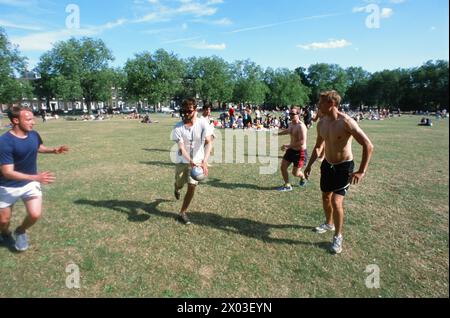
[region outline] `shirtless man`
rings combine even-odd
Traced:
[[[290,143],[282,145],[281,150],[286,151],[281,164],[281,171],[284,182],[283,186],[276,189],[283,192],[288,191],[292,191],[292,187],[289,181],[288,169],[291,163],[294,163],[292,173],[295,177],[299,177],[301,186],[305,185],[306,180],[302,171],[301,170],[306,162],[307,158],[306,141],[307,143],[307,129],[304,123],[300,121],[300,109],[294,106],[289,113],[291,120],[291,125],[286,129],[278,133],[278,135],[285,135],[290,134]]]
[[[321,165],[321,174],[320,185],[322,193],[322,199],[326,222],[316,228],[317,233],[322,233],[335,230],[331,251],[335,253],[341,253],[343,239],[342,234],[344,215],[343,203],[345,195],[350,185],[357,184],[362,180],[366,173],[373,150],[373,145],[369,139],[354,120],[347,115],[338,111],[341,100],[341,98],[336,91],[327,91],[320,94],[319,109],[323,116],[317,126],[317,140],[309,162],[305,170],[305,177],[309,178],[311,171],[311,166],[319,155],[319,151],[324,143],[325,149],[325,158]],[[352,136],[363,148],[362,158],[359,169],[353,173],[354,164],[352,150]]]

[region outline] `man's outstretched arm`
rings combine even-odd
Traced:
[[[49,148],[41,144],[39,147],[38,152],[41,153],[46,154],[50,153],[55,154],[61,154],[65,153],[69,151],[69,149],[68,147],[64,145],[54,148]]]

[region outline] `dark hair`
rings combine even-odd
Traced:
[[[182,104],[182,108],[190,108],[192,106],[195,110],[197,107],[197,102],[195,98],[188,98],[184,100],[183,100]]]
[[[13,121],[13,119],[16,118],[18,119],[20,117],[20,113],[23,111],[28,111],[32,112],[32,110],[30,108],[22,106],[13,106],[9,108],[7,113],[9,118],[12,123]]]

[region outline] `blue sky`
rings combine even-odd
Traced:
[[[371,72],[387,69],[404,68],[419,66],[429,59],[448,59],[449,53],[449,0],[82,0],[78,1],[44,0],[0,0],[0,24],[6,31],[11,42],[17,44],[22,54],[28,57],[31,69],[37,62],[41,54],[50,49],[53,42],[83,36],[101,38],[112,51],[115,57],[114,66],[123,66],[126,60],[143,51],[154,52],[158,47],[174,53],[181,58],[216,55],[230,62],[249,59],[265,68],[270,67],[275,68],[284,67],[293,69],[299,66],[306,67],[315,63],[336,63],[343,67],[360,66]],[[79,26],[76,18],[79,8]]]

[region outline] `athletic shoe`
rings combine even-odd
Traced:
[[[299,182],[299,186],[303,186],[302,187],[306,185],[308,181],[306,180],[308,179],[302,178],[301,178]]]
[[[340,236],[334,236],[333,238],[333,242],[331,248],[331,252],[338,254],[342,252],[342,247],[343,239],[342,235],[338,235]]]
[[[11,233],[12,232],[10,232],[6,234],[2,233],[0,235],[0,244],[2,244],[8,246],[14,246],[15,242],[14,238]]]
[[[285,192],[292,191],[293,189],[291,185],[285,185],[281,187],[278,187],[277,190],[281,192]]]
[[[17,251],[24,251],[28,249],[28,238],[26,232],[24,233],[19,233],[15,232],[15,236],[16,240],[15,243],[15,247]]]
[[[335,230],[335,226],[334,225],[330,225],[326,223],[324,223],[319,226],[315,228],[315,231],[320,234],[324,233],[328,231],[333,231]]]
[[[188,225],[191,224],[190,219],[188,217],[186,213],[180,213],[178,217],[178,218],[180,222],[186,224],[184,225]]]

